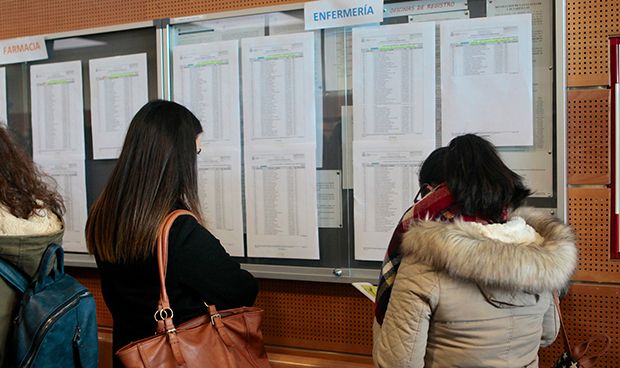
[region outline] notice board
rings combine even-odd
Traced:
[[[457,125],[446,111],[468,107],[472,116],[506,125],[504,110],[490,101],[483,111],[472,102],[459,106],[453,76],[506,75],[507,85],[498,87],[511,90],[513,81],[528,82],[520,95],[529,100],[531,114],[524,130],[527,134],[498,143],[498,149],[509,166],[523,177],[535,193],[526,204],[547,209],[565,219],[565,151],[564,2],[527,0],[418,1],[385,2],[383,23],[305,31],[303,4],[154,21],[150,26],[48,37],[49,60],[0,66],[6,70],[8,125],[32,153],[32,129],[29,78],[32,65],[81,60],[84,103],[85,183],[88,207],[101,191],[116,160],[94,159],[88,74],[89,59],[146,53],[148,73],[148,99],[165,98],[185,104],[200,118],[205,129],[204,150],[197,164],[201,175],[200,194],[208,226],[240,262],[259,277],[339,282],[376,281],[383,250],[403,210],[410,206],[417,191],[417,174],[421,160],[432,150],[449,140],[448,130],[458,133],[468,132],[472,123]],[[89,42],[89,46],[54,50],[54,43],[75,38]],[[75,253],[75,265],[92,265],[92,259]],[[529,46],[527,58],[514,46],[518,39]],[[519,71],[532,79],[508,79]],[[494,94],[481,89],[483,99]],[[481,127],[472,130],[485,136]]]

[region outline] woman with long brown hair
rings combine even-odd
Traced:
[[[45,175],[39,171],[27,154],[17,147],[8,130],[0,125],[0,257],[12,263],[31,277],[37,270],[42,254],[50,243],[62,244],[64,229],[62,218],[65,209],[60,195],[50,186],[51,180],[44,180]],[[6,358],[4,353],[11,320],[17,301],[15,291],[0,277],[0,367]]]
[[[199,121],[188,109],[174,102],[156,100],[148,103],[139,110],[130,124],[119,159],[105,188],[90,210],[86,228],[86,240],[89,251],[94,254],[101,273],[102,292],[106,303],[113,316],[113,347],[115,351],[129,343],[152,335],[156,325],[153,316],[159,297],[159,283],[156,250],[157,229],[164,217],[177,208],[189,210],[201,219],[197,189],[197,166],[198,142],[202,129]],[[190,216],[181,216],[174,223],[170,231],[166,284],[171,305],[175,305],[174,314],[175,326],[206,312],[204,303],[216,305],[218,310],[253,305],[257,292],[257,283],[250,273],[241,269],[239,263],[230,257],[219,242],[200,222]],[[115,357],[115,366],[122,366]]]

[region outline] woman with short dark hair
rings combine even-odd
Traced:
[[[395,234],[400,233],[397,244],[390,244],[383,267],[378,291],[375,315],[373,358],[377,367],[531,367],[538,367],[538,348],[552,344],[557,336],[559,325],[552,294],[554,290],[566,288],[575,269],[577,253],[573,231],[546,211],[520,206],[529,193],[521,178],[504,164],[491,143],[473,134],[455,137],[446,148],[442,148],[438,158],[424,162],[420,175],[420,185],[431,180],[429,192],[413,206],[408,220],[400,223]],[[424,172],[432,172],[444,178],[430,180],[424,177]]]
[[[31,277],[36,273],[42,255],[50,243],[62,244],[64,229],[62,219],[65,209],[61,196],[51,185],[54,180],[38,170],[28,155],[16,146],[8,130],[0,125],[0,257],[12,263]],[[3,366],[5,348],[10,325],[17,302],[17,297],[14,289],[0,277],[0,367]]]
[[[498,155],[493,145],[484,139],[474,134],[468,134],[453,139],[447,148],[445,159],[446,184],[454,197],[454,202],[459,204],[461,214],[480,217],[496,222],[504,222],[506,218],[506,210],[520,207],[525,198],[531,194],[530,190],[524,185],[521,177],[506,166]]]
[[[178,325],[192,318],[206,313],[205,303],[224,309],[253,305],[257,294],[257,284],[255,279],[228,255],[218,240],[202,225],[197,190],[197,160],[199,136],[202,132],[201,124],[189,110],[174,102],[158,100],[148,103],[138,111],[130,124],[120,156],[105,188],[90,210],[86,228],[86,239],[89,251],[94,254],[101,273],[102,293],[113,318],[113,347],[114,351],[133,341],[153,335],[157,324],[153,318],[159,298],[159,281],[156,248],[157,229],[164,218],[175,209],[186,209],[194,213],[199,220],[187,215],[179,217],[172,226],[170,232],[166,285],[171,304],[174,308],[174,324]],[[115,366],[122,366],[119,360],[115,357]]]

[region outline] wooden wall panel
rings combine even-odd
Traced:
[[[0,24],[0,39],[21,37],[31,35],[47,34],[75,30],[146,21],[164,18],[171,18],[260,7],[297,3],[303,3],[303,0],[211,0],[207,1],[193,0],[87,0],[77,1],[71,0],[31,1],[0,0],[0,6],[2,17]]]
[[[299,368],[303,367],[308,368],[373,368],[373,364],[372,357],[368,356],[328,352],[313,350],[285,348],[272,346],[266,346],[266,350],[271,364],[271,368]]]
[[[620,308],[620,288],[613,286],[596,286],[578,283],[571,286],[570,291],[561,303],[562,312],[570,340],[573,345],[588,338],[593,335],[600,333],[607,333],[612,339],[612,345],[610,351],[596,363],[596,368],[618,368],[620,360],[620,345],[616,342],[620,341],[620,326],[618,315]],[[558,338],[552,346],[540,351],[540,367],[550,367],[560,355],[563,349],[562,339]],[[595,352],[601,347],[594,344],[593,348]]]
[[[608,47],[608,36],[620,34],[620,0],[567,0],[567,52],[568,56],[567,65],[567,77],[569,86],[592,86],[609,84],[608,70],[609,66]]]
[[[606,188],[568,188],[568,222],[574,228],[578,238],[579,264],[573,280],[586,281],[609,282],[620,282],[620,262],[610,260],[610,190]]]
[[[257,305],[265,310],[263,329],[266,344],[300,347],[300,348],[319,349],[358,354],[371,354],[372,342],[373,304],[350,284],[339,284],[277,280],[260,280],[260,291]]]
[[[609,156],[610,145],[609,136],[609,105],[610,93],[608,89],[597,89],[595,90],[576,90],[568,92],[568,123],[567,130],[568,156],[567,175],[569,184],[610,184]]]

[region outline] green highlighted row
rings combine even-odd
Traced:
[[[503,38],[489,39],[477,40],[473,40],[468,43],[471,45],[489,44],[498,43],[505,43],[518,42],[518,37],[505,37]]]
[[[380,51],[387,51],[401,49],[421,49],[424,47],[420,44],[403,44],[399,45],[394,45],[382,46],[377,49]]]

